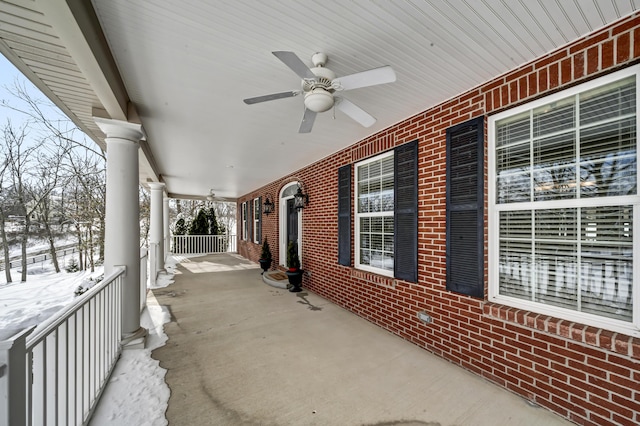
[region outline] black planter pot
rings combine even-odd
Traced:
[[[289,282],[292,287],[288,290],[291,292],[299,292],[302,290],[301,285],[303,273],[304,272],[300,269],[293,271],[286,271],[286,273],[288,277]]]
[[[259,259],[260,267],[261,267],[263,271],[262,274],[270,269],[272,261],[272,259]]]

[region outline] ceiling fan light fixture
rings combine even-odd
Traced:
[[[334,104],[334,99],[332,93],[322,88],[315,88],[305,94],[304,103],[306,108],[312,111],[317,112],[324,112],[332,108]]]

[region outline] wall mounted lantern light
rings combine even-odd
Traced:
[[[267,194],[266,199],[263,204],[263,211],[265,215],[268,215],[273,212],[275,204],[274,203],[271,196]]]
[[[301,182],[299,182],[297,191],[294,195],[294,207],[299,210],[300,209],[304,208],[308,205],[309,199],[309,198],[308,194],[303,192],[303,186]]]

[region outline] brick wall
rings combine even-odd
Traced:
[[[590,425],[640,425],[640,339],[501,305],[449,292],[445,290],[445,133],[447,128],[479,116],[485,116],[638,62],[640,58],[640,15],[633,15],[441,104],[384,130],[308,167],[243,197],[240,202],[270,193],[277,198],[281,188],[289,182],[302,179],[311,198],[309,205],[303,212],[303,268],[312,274],[304,278],[304,286],[405,339],[537,403],[579,424]],[[416,139],[419,143],[419,281],[414,284],[337,265],[337,171],[340,166],[356,162]],[[278,258],[278,217],[274,214],[263,218],[263,235],[268,236],[276,262]],[[260,245],[240,241],[239,253],[257,262],[260,252]],[[426,311],[435,321],[425,325],[416,318],[418,311]]]

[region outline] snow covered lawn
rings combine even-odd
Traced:
[[[165,417],[170,391],[164,380],[166,371],[159,366],[159,362],[151,357],[152,350],[165,344],[167,338],[163,331],[163,325],[169,321],[169,312],[159,305],[150,291],[147,300],[147,308],[142,312],[141,325],[149,331],[145,349],[123,350],[122,355],[115,368],[91,421],[91,425],[166,425],[167,421]],[[13,334],[13,330],[20,330],[41,323],[73,300],[75,290],[80,286],[86,286],[90,277],[97,277],[103,273],[101,266],[94,274],[85,271],[73,273],[62,272],[58,274],[54,273],[49,266],[39,265],[40,271],[30,268],[27,282],[0,283],[0,335]],[[168,257],[166,264],[167,273],[159,277],[156,287],[165,287],[172,283],[176,260],[172,257]],[[18,271],[12,271],[13,280],[19,279]]]

